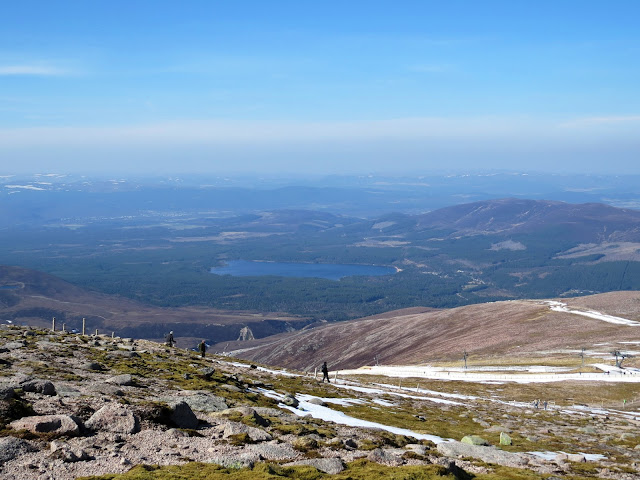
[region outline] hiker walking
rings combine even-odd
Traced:
[[[170,331],[168,335],[166,337],[166,345],[170,347],[173,347],[175,343],[174,337],[173,335],[173,331]]]
[[[207,349],[206,344],[204,339],[203,339],[198,346],[199,351],[202,358],[203,358],[205,357],[206,347]]]
[[[321,369],[323,376],[322,382],[323,382],[324,384],[325,378],[327,382],[330,383],[329,377],[329,373],[328,368],[326,361],[325,361],[322,366]]]

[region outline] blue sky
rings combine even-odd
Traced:
[[[424,1],[156,1],[36,1],[4,2],[0,22],[0,162],[5,173],[41,171],[139,173],[205,172],[210,173],[404,173],[440,170],[494,169],[612,173],[640,173],[640,2],[635,0],[589,1]]]

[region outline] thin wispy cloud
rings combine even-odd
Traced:
[[[18,65],[0,65],[0,76],[62,76],[71,74],[71,72],[67,70],[58,67],[42,65],[16,64]]]

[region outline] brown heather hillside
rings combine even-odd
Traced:
[[[640,342],[640,326],[624,326],[565,312],[554,312],[542,301],[519,300],[473,305],[446,310],[427,311],[420,313],[401,311],[358,320],[326,325],[313,329],[283,334],[262,340],[260,345],[236,352],[239,357],[263,363],[301,369],[312,369],[327,360],[335,369],[355,368],[373,364],[376,355],[380,364],[412,365],[459,360],[465,349],[473,358],[538,357],[560,351],[577,350],[604,343],[613,345],[617,342]],[[592,309],[611,315],[619,315],[631,320],[640,320],[640,292],[615,292],[563,300],[567,305],[586,310]]]

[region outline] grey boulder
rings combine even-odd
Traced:
[[[117,404],[107,404],[93,414],[84,425],[91,430],[125,434],[135,433],[140,430],[139,418],[125,407]]]

